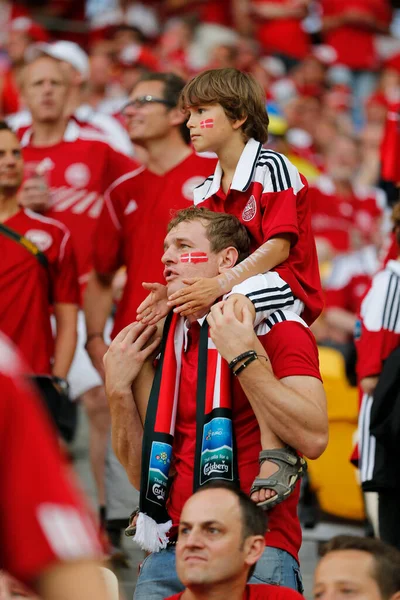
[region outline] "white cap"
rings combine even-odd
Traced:
[[[44,54],[58,60],[66,62],[73,66],[82,76],[86,81],[89,76],[89,61],[88,56],[84,50],[77,44],[69,41],[58,41],[53,43],[37,43],[30,46],[27,52],[27,59],[31,61],[39,56]]]

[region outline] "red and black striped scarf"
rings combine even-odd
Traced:
[[[166,509],[169,487],[169,470],[171,465],[174,433],[180,384],[184,338],[184,319],[175,314],[171,313],[166,321],[161,348],[161,355],[157,368],[149,400],[144,428],[142,451],[142,471],[140,497],[140,510],[135,539],[144,550],[157,551],[165,547],[168,541],[167,533],[172,524]],[[221,479],[238,483],[238,473],[236,451],[232,419],[231,392],[231,377],[227,362],[221,357],[209,335],[207,319],[203,320],[200,331],[198,359],[198,378],[196,400],[196,444],[193,491],[213,479]]]

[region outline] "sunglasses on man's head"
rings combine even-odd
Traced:
[[[130,101],[121,109],[121,114],[125,114],[127,109],[132,108],[137,108],[135,109],[141,108],[147,104],[154,103],[159,103],[172,108],[175,104],[167,100],[150,95],[144,95],[146,96],[141,96],[134,99]]]

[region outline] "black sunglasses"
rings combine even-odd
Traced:
[[[141,108],[147,104],[152,103],[159,103],[169,107],[175,107],[175,104],[167,100],[160,98],[155,97],[151,95],[144,95],[146,96],[141,96],[135,99],[130,101],[122,108],[120,112],[125,115],[127,109],[131,107],[136,108],[136,109]]]

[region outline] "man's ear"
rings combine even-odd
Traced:
[[[222,273],[234,267],[237,261],[238,257],[238,250],[234,247],[228,247],[219,253],[219,272]]]
[[[176,107],[169,110],[169,117],[171,125],[175,126],[179,126],[180,125],[186,121],[188,117],[188,114],[180,108]]]
[[[265,538],[260,535],[255,536],[250,536],[246,539],[244,544],[245,560],[245,564],[250,567],[256,563],[259,560],[263,553],[265,548]]]

